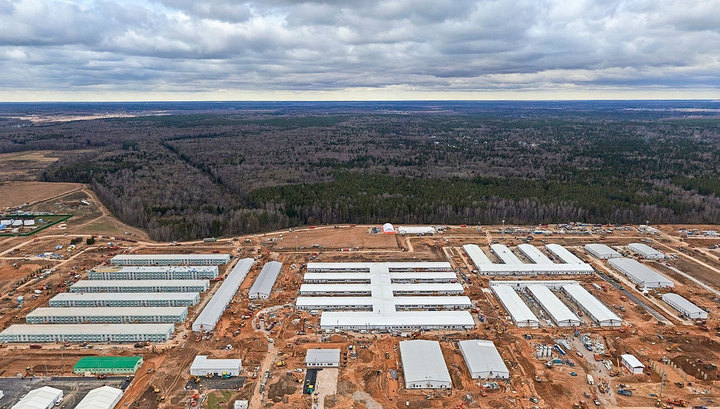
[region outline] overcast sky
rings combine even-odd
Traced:
[[[444,0],[338,1],[269,0],[254,2],[231,1],[154,0],[94,1],[0,0],[0,101],[33,100],[65,100],[296,99],[485,99],[720,98],[720,0],[570,1],[535,0],[481,1]]]

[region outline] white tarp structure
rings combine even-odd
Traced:
[[[282,267],[282,263],[276,261],[272,261],[265,264],[249,291],[249,299],[265,299],[269,298],[273,287],[280,273]]]
[[[549,289],[545,286],[541,285],[529,285],[527,288],[529,291],[542,307],[550,316],[557,325],[563,327],[577,326],[581,324],[581,320]]]
[[[667,287],[674,287],[674,282],[647,266],[634,259],[626,258],[615,258],[608,261],[611,266],[622,273],[631,281],[635,284],[644,289],[660,288]]]
[[[241,359],[210,359],[204,355],[197,355],[193,361],[190,368],[190,374],[194,376],[205,376],[211,374],[215,376],[229,375],[230,376],[239,376],[242,371],[242,363]]]
[[[491,251],[501,259],[503,263],[493,263],[485,252],[476,245],[471,244],[462,246],[481,275],[537,275],[542,274],[553,275],[592,274],[594,270],[591,265],[585,263],[561,246],[551,247],[546,246],[551,253],[563,254],[557,257],[562,259],[564,263],[555,263],[535,246],[528,244],[522,244],[518,246],[518,250],[533,262],[531,263],[524,263],[506,246],[499,244],[491,244]]]
[[[449,272],[454,276],[449,262],[389,262],[385,263],[309,263],[307,275],[314,284],[302,284],[296,302],[297,309],[323,310],[320,322],[321,329],[330,330],[338,329],[358,331],[371,330],[468,329],[476,326],[472,317],[468,311],[449,311],[472,306],[470,299],[462,296],[448,296],[444,294],[462,294],[463,288],[462,284],[447,282]],[[330,284],[324,283],[322,275],[326,275]],[[338,284],[340,278],[349,284]],[[426,311],[433,308],[440,311]],[[352,275],[359,276],[355,280]]]
[[[490,287],[500,302],[512,318],[516,326],[521,327],[526,327],[537,328],[539,325],[539,321],[535,315],[523,301],[513,288],[507,285],[499,284],[495,284]]]
[[[620,253],[608,246],[604,244],[593,243],[591,244],[587,244],[583,247],[587,252],[598,258],[603,259],[619,258],[623,256]]]
[[[631,243],[627,246],[630,250],[638,254],[642,257],[646,259],[660,260],[666,258],[665,254],[655,249],[654,248],[643,243]]]
[[[113,409],[117,403],[121,400],[123,393],[121,389],[116,388],[105,385],[90,391],[80,402],[74,409]]]
[[[643,374],[645,366],[632,354],[622,354],[621,357],[622,364],[633,374]]]
[[[338,367],[340,363],[340,349],[307,349],[305,362],[307,367]]]
[[[667,293],[662,295],[662,300],[686,317],[690,319],[699,320],[697,319],[705,320],[708,316],[707,312],[683,297],[674,293]]]
[[[59,389],[47,386],[45,386],[32,390],[25,395],[20,401],[11,407],[11,409],[51,409],[58,403],[62,401],[64,393]]]
[[[192,330],[197,332],[201,331],[208,332],[213,330],[225,310],[232,300],[250,270],[255,263],[255,260],[251,258],[246,258],[238,261],[221,285],[196,319],[192,325]]]
[[[567,284],[562,287],[563,291],[587,314],[592,318],[595,323],[602,327],[617,327],[622,325],[622,321],[620,317],[611,310],[579,284]]]
[[[434,227],[430,226],[398,226],[398,233],[402,235],[414,234],[417,235],[434,235],[436,231]]]
[[[464,340],[457,343],[470,373],[472,379],[508,379],[510,374],[508,369],[493,342],[488,340]]]
[[[422,340],[413,340],[409,341],[401,341],[399,344],[405,382],[406,389],[450,389],[452,386],[451,378],[449,373],[438,341]]]
[[[395,233],[395,229],[393,225],[390,223],[385,223],[382,227],[382,232],[385,234],[393,234]]]

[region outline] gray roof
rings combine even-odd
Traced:
[[[630,278],[634,283],[644,285],[656,283],[661,286],[671,287],[675,285],[672,281],[661,274],[634,259],[626,258],[615,258],[608,261],[610,265]]]
[[[269,296],[280,272],[282,267],[282,263],[276,261],[272,261],[265,264],[249,291],[249,295],[258,294]]]
[[[620,253],[608,246],[604,244],[598,243],[585,244],[584,248],[589,252],[600,257],[617,258],[623,257]]]
[[[680,311],[689,315],[695,315],[699,314],[707,317],[707,312],[685,298],[677,294],[673,293],[667,293],[662,295],[662,300],[668,303],[672,303],[673,304],[682,310]]]
[[[206,305],[193,323],[192,328],[193,331],[212,331],[228,305],[235,295],[238,289],[246,277],[249,271],[255,263],[255,260],[251,258],[246,258],[238,261],[211,299]]]
[[[15,324],[2,331],[2,335],[19,335],[23,334],[36,335],[43,335],[50,334],[54,335],[97,334],[110,334],[114,335],[129,334],[152,334],[163,335],[174,330],[174,325],[170,323],[153,323],[151,324]]]
[[[59,293],[50,300],[129,300],[144,300],[155,299],[162,300],[166,299],[173,300],[193,300],[199,296],[199,293],[193,292],[152,292],[144,293],[140,292],[126,293],[67,293]]]
[[[505,375],[509,376],[509,371],[493,342],[488,340],[463,340],[458,343],[459,347],[471,374],[482,372],[490,372],[495,376]]]
[[[439,342],[427,340],[412,340],[410,341],[401,341],[399,345],[405,379],[407,383],[419,383],[429,381],[434,381],[451,383],[451,378],[446,365]]]
[[[306,364],[311,363],[335,363],[339,364],[340,358],[340,349],[308,349],[307,351],[305,360]]]
[[[126,316],[179,316],[183,314],[187,311],[187,307],[40,307],[27,314],[27,317],[86,317],[91,316],[95,317]]]

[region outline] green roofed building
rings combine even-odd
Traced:
[[[80,374],[84,373],[107,374],[133,374],[139,369],[143,362],[143,358],[139,356],[134,357],[84,357],[79,360],[73,368],[73,373]]]

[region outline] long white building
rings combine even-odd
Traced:
[[[298,309],[323,310],[320,322],[321,328],[326,330],[339,329],[356,331],[373,330],[391,331],[395,330],[440,329],[468,329],[476,326],[472,317],[467,311],[457,311],[472,306],[470,299],[460,295],[463,291],[462,284],[450,282],[448,274],[452,269],[448,262],[392,262],[387,263],[308,263],[307,279],[313,283],[302,284],[296,303]],[[323,281],[323,275],[328,281]]]
[[[226,375],[231,376],[239,376],[242,371],[242,363],[241,359],[211,359],[204,355],[197,355],[193,361],[190,368],[190,374],[194,376],[205,376],[209,375],[220,376]]]
[[[135,266],[150,265],[220,265],[227,264],[230,260],[230,254],[121,254],[113,257],[109,262],[114,265]]]
[[[171,281],[167,280],[80,280],[70,286],[70,292],[79,293],[110,293],[147,292],[205,292],[209,287],[209,280],[175,280]]]
[[[562,287],[563,291],[588,315],[591,317],[596,324],[602,327],[617,327],[622,325],[622,319],[580,285],[578,284],[569,284]]]
[[[276,261],[272,261],[265,264],[249,291],[249,299],[265,299],[269,298],[272,289],[280,273],[282,267],[282,263]]]
[[[504,262],[500,263],[493,263],[484,251],[477,245],[470,244],[462,246],[481,275],[565,275],[590,274],[594,272],[593,267],[579,259],[562,246],[556,245],[546,245],[547,249],[563,261],[562,263],[555,263],[535,246],[528,244],[522,244],[518,246],[518,250],[533,262],[524,264],[507,246],[496,244],[490,246],[492,252]]]
[[[74,409],[113,409],[121,399],[123,395],[123,390],[105,385],[91,390],[78,404]]]
[[[218,277],[219,271],[218,266],[125,266],[123,267],[97,267],[89,271],[87,277],[90,280],[175,280],[198,279],[214,279]]]
[[[187,317],[188,311],[187,307],[58,307],[40,307],[27,314],[26,322],[30,324],[47,324],[54,323],[58,324],[89,323],[164,323],[168,322],[177,323],[183,322]]]
[[[43,386],[39,388],[32,390],[22,397],[19,402],[12,406],[11,409],[50,409],[62,402],[64,394],[62,390],[48,386]]]
[[[523,301],[513,288],[507,285],[499,284],[495,284],[490,287],[499,301],[512,318],[516,326],[521,327],[526,327],[535,328],[539,327],[539,321],[535,315]]]
[[[705,320],[708,316],[707,312],[685,298],[675,293],[667,293],[662,295],[662,300],[680,313],[681,315],[694,320]]]
[[[212,331],[217,323],[220,319],[223,313],[234,297],[251,268],[255,264],[255,260],[251,258],[246,258],[238,261],[211,299],[205,306],[192,325],[192,330],[198,332],[202,331],[207,332]]]
[[[529,285],[527,289],[549,315],[556,324],[561,327],[579,326],[582,322],[550,289],[543,285]]]
[[[458,345],[472,379],[509,379],[510,374],[508,369],[493,342],[488,340],[463,340],[458,342]]]
[[[199,302],[200,294],[196,292],[188,293],[177,292],[165,293],[145,293],[139,292],[137,293],[59,293],[49,300],[49,307],[166,307],[183,306],[188,307],[193,306]]]
[[[169,339],[174,329],[174,325],[170,323],[157,323],[153,324],[18,324],[12,325],[0,333],[0,342],[17,343],[70,342],[113,342],[117,343],[145,341],[156,342],[163,342]]]
[[[634,259],[626,258],[616,258],[614,259],[610,259],[608,262],[613,268],[625,275],[628,279],[641,288],[647,289],[669,287],[674,287],[674,282],[664,276],[656,271]]]
[[[623,256],[620,253],[605,244],[593,243],[591,244],[587,244],[583,247],[587,252],[598,258],[603,259],[619,258]]]
[[[448,370],[438,341],[422,340],[412,340],[408,341],[400,341],[399,346],[406,389],[448,389],[452,388],[452,381]]]
[[[399,226],[397,230],[398,230],[398,234],[405,235],[413,235],[411,234],[420,235],[434,235],[436,231],[434,227],[430,226]]]
[[[646,259],[658,260],[665,259],[666,255],[650,246],[643,243],[630,243],[628,246],[629,249],[642,257]]]

